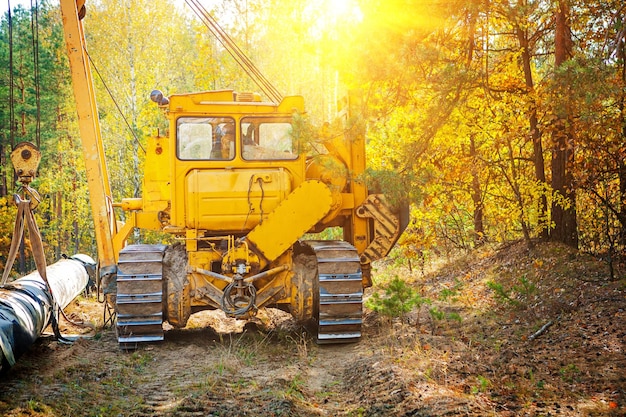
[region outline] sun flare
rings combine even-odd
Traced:
[[[358,21],[362,19],[362,13],[358,3],[354,0],[326,0],[321,2],[321,6],[325,15],[328,17],[333,17],[338,20],[349,20]]]
[[[315,1],[310,3],[311,15],[315,16],[316,22],[314,27],[316,32],[320,35],[337,30],[340,26],[353,25],[361,22],[363,18],[363,14],[356,0],[324,0],[320,1]]]

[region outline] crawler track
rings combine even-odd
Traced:
[[[164,337],[162,324],[163,320],[163,305],[162,262],[165,249],[165,245],[129,245],[120,252],[118,264],[116,308],[117,314],[117,336],[120,347],[127,349],[134,349],[138,343],[144,342],[161,341]]]
[[[317,257],[318,273],[313,289],[313,313],[317,343],[322,344],[356,342],[361,338],[363,286],[361,268],[357,251],[352,245],[343,241],[307,241],[306,243],[313,249]]]

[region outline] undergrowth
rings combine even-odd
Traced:
[[[419,308],[425,304],[431,304],[431,300],[423,297],[403,280],[396,276],[396,277],[383,287],[383,291],[374,292],[370,298],[366,302],[367,307],[389,318],[402,317],[411,311],[415,308]]]

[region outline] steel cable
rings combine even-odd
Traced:
[[[184,0],[210,31],[244,71],[273,102],[278,103],[282,100],[282,95],[260,71],[254,64],[202,5],[198,0]]]
[[[35,138],[37,147],[41,147],[41,116],[40,93],[39,55],[38,24],[38,5],[37,0],[33,4],[33,0],[31,0],[31,26],[33,50],[33,76],[36,105],[36,121]]]

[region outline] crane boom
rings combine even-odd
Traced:
[[[100,276],[107,275],[115,272],[116,266],[116,256],[112,240],[115,224],[112,215],[112,203],[111,192],[101,133],[89,59],[85,47],[85,40],[82,22],[79,14],[84,5],[84,0],[61,0],[60,4],[67,50],[69,61],[78,116],[79,128],[85,164],[92,213],[94,220],[100,272]]]

